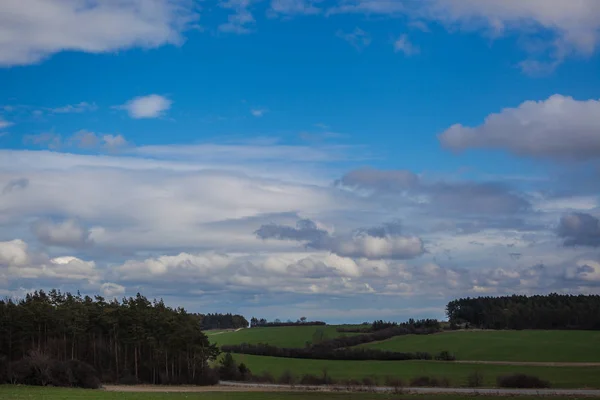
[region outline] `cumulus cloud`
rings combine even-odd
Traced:
[[[100,289],[103,295],[110,298],[115,297],[118,295],[123,295],[125,292],[125,287],[121,285],[114,283],[106,282],[106,283],[101,284]]]
[[[151,95],[136,97],[130,100],[122,106],[116,106],[120,109],[126,110],[131,118],[137,119],[156,118],[161,117],[171,107],[172,101],[162,95],[152,94]]]
[[[287,226],[272,224],[262,226],[254,233],[261,239],[293,240],[306,243],[307,248],[330,251],[344,257],[354,257],[372,259],[411,259],[424,253],[423,241],[419,237],[400,236],[400,231],[396,224],[387,224],[380,227],[368,228],[362,228],[350,235],[330,235],[327,231],[318,228],[312,220],[300,220],[295,228]]]
[[[369,34],[363,30],[357,27],[351,32],[345,32],[339,29],[336,33],[336,36],[346,41],[358,50],[362,50],[370,45],[372,40]]]
[[[63,51],[78,51],[92,53],[105,53],[134,47],[153,48],[168,44],[179,45],[183,43],[183,33],[198,17],[190,0],[123,0],[117,1],[85,0],[5,0],[0,3],[0,25],[5,28],[4,40],[0,41],[0,66],[26,65],[38,62],[55,53]]]
[[[415,55],[420,53],[420,48],[411,42],[406,34],[402,34],[394,43],[394,48],[395,52],[402,52],[406,56],[410,56]]]
[[[562,217],[558,227],[558,236],[564,238],[564,246],[583,246],[600,247],[600,219],[589,214],[585,213],[574,213]]]
[[[0,277],[4,276],[8,280],[36,280],[38,285],[40,279],[46,279],[48,283],[64,281],[85,281],[91,283],[98,282],[101,278],[101,273],[96,267],[95,261],[85,261],[76,257],[70,256],[65,256],[50,258],[43,254],[32,253],[27,244],[21,240],[14,240],[7,242],[0,242]]]
[[[92,244],[89,231],[80,225],[77,221],[71,219],[60,222],[56,222],[49,220],[39,220],[32,225],[32,229],[38,240],[46,245],[53,246],[80,248],[88,246]]]
[[[467,127],[460,124],[453,125],[438,137],[445,147],[455,150],[461,150],[477,148],[505,150],[519,156],[535,157],[576,161],[600,158],[600,100],[576,100],[571,97],[556,94],[543,101],[527,101],[515,108],[507,108],[496,114],[490,114],[485,120],[483,124],[476,127]]]
[[[568,267],[565,272],[565,277],[570,280],[574,280],[578,281],[591,283],[592,282],[600,284],[600,264],[598,261],[590,260],[579,260],[576,265],[572,267]]]

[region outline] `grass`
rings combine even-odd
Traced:
[[[495,385],[497,376],[515,373],[524,373],[538,376],[543,379],[550,381],[555,388],[600,388],[600,367],[552,367],[524,366],[469,364],[460,364],[449,362],[423,361],[348,361],[297,359],[236,354],[234,356],[238,362],[244,362],[254,374],[259,374],[266,370],[278,378],[284,370],[290,370],[294,375],[313,374],[320,375],[324,369],[335,379],[341,380],[353,378],[360,379],[366,376],[371,376],[381,383],[389,376],[402,379],[407,381],[412,378],[425,375],[435,377],[447,377],[453,386],[465,386],[469,374],[475,371],[480,371],[484,377],[484,384],[491,387]]]
[[[525,331],[464,331],[448,332],[432,335],[417,335],[399,336],[380,342],[365,344],[364,347],[394,351],[406,352],[425,351],[434,354],[447,349],[456,356],[458,360],[507,361],[567,362],[600,362],[600,331],[539,331],[527,330]]]
[[[130,393],[106,392],[99,390],[68,389],[62,388],[31,387],[0,385],[0,398],[4,400],[29,400],[33,399],[48,400],[163,400],[284,400],[380,400],[394,399],[396,400],[405,399],[432,400],[457,400],[471,397],[451,395],[401,395],[358,393],[323,393],[247,392],[170,393]],[[576,400],[578,397],[552,397],[553,400]],[[514,399],[514,397],[506,397],[494,396],[493,400],[503,400]],[[521,400],[533,400],[535,397],[517,397]]]
[[[225,345],[231,345],[243,343],[255,344],[260,343],[266,343],[281,347],[305,347],[307,341],[313,341],[313,335],[318,331],[323,331],[325,339],[329,339],[343,335],[354,335],[357,333],[339,333],[336,329],[340,326],[330,325],[324,326],[302,326],[280,327],[257,328],[243,329],[236,332],[232,331],[218,332],[220,331],[208,331],[206,332],[210,341],[220,346]]]

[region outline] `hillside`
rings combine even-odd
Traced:
[[[414,335],[398,336],[384,341],[365,344],[363,347],[383,350],[406,352],[425,351],[433,354],[446,350],[455,355],[458,360],[503,361],[569,362],[600,362],[600,346],[595,345],[600,343],[600,331],[551,331],[525,330],[523,331],[463,331],[447,332],[431,335]]]

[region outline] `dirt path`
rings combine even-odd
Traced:
[[[453,363],[468,364],[476,364],[499,365],[524,366],[537,366],[560,367],[600,367],[600,362],[529,362],[507,361],[480,361],[458,360]]]
[[[217,386],[171,386],[149,385],[104,385],[102,390],[113,392],[145,392],[168,393],[184,393],[207,392],[265,392],[290,391],[290,388],[272,387],[257,387],[235,386],[215,385]]]
[[[334,391],[339,392],[364,391],[364,388],[351,388],[344,386],[323,386],[297,385],[292,387],[287,385],[264,384],[233,382],[223,382],[218,385],[205,387],[195,386],[164,386],[142,385],[106,385],[103,389],[107,391],[120,392],[150,392],[165,393],[220,392],[280,392],[311,391]],[[480,388],[476,389],[466,388],[420,388],[403,388],[403,392],[407,394],[458,394],[491,396],[502,395],[515,396],[522,395],[545,396],[573,396],[600,397],[600,390],[568,389],[512,389]],[[394,392],[395,388],[387,387],[372,387],[367,391],[382,393]]]

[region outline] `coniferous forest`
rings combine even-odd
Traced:
[[[466,298],[449,302],[446,309],[450,324],[461,325],[467,324],[471,327],[485,329],[565,329],[600,330],[600,295],[567,295],[551,294],[544,296],[538,295],[534,296],[512,295],[514,296]]]
[[[219,352],[215,345],[211,345],[201,329],[199,316],[187,313],[183,308],[175,309],[168,307],[161,301],[150,301],[139,293],[136,297],[110,301],[98,296],[94,298],[51,290],[48,294],[41,290],[27,295],[22,301],[0,300],[0,363],[5,365],[35,358],[63,362],[77,360],[92,365],[103,382],[154,383],[210,383],[212,371],[208,367],[208,361],[215,359]]]

